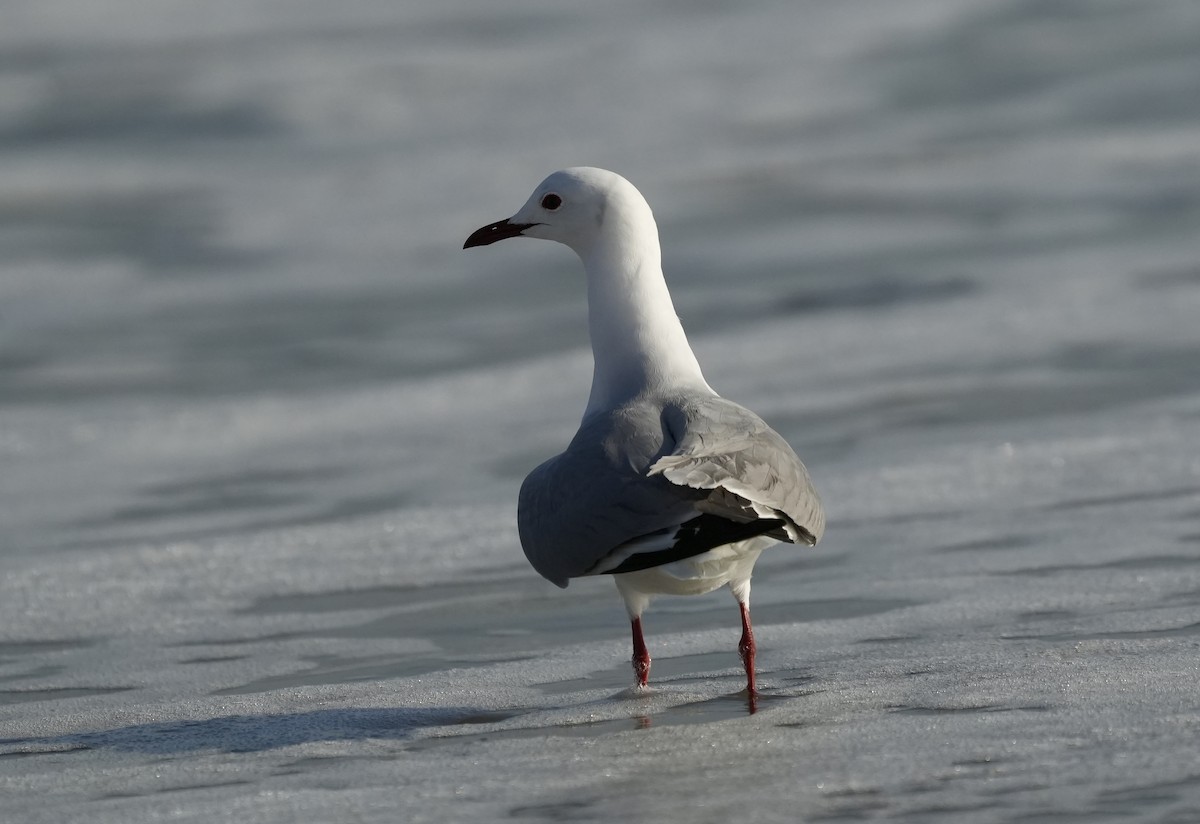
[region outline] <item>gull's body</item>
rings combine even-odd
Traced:
[[[558,171],[546,179],[512,218],[481,228],[468,239],[465,248],[520,235],[560,241],[575,250],[585,266],[594,372],[591,392],[580,428],[564,452],[533,469],[521,487],[518,518],[522,546],[533,567],[544,577],[564,588],[571,577],[612,573],[632,621],[634,668],[640,685],[647,682],[650,660],[642,635],[641,615],[654,594],[697,595],[728,585],[741,607],[743,631],[740,647],[751,697],[755,694],[754,644],[748,609],[751,573],[760,552],[776,541],[814,545],[824,532],[824,512],[804,466],[786,442],[754,413],[719,396],[707,385],[674,309],[661,269],[657,228],[648,204],[630,183],[614,173],[586,167]]]

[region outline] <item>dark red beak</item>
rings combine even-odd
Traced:
[[[488,245],[507,238],[521,236],[524,231],[535,224],[525,223],[513,223],[506,219],[483,227],[472,233],[465,242],[463,248],[468,248]]]

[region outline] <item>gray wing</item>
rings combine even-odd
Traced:
[[[585,421],[566,451],[533,470],[522,485],[518,514],[521,543],[530,562],[540,574],[562,587],[570,577],[635,570],[696,555],[708,549],[762,534],[795,543],[815,544],[824,528],[822,508],[804,467],[786,442],[757,416],[734,403],[712,396],[632,405]]]
[[[816,544],[823,534],[825,523],[824,510],[806,469],[789,444],[754,413],[733,402],[715,396],[688,399],[665,411],[664,418],[677,444],[674,450],[655,461],[649,469],[651,476],[661,476],[675,484],[709,492],[697,509],[737,521],[774,518],[782,520],[781,528],[766,534],[793,543]]]
[[[565,587],[569,578],[603,572],[596,567],[618,547],[630,544],[652,546],[669,545],[673,530],[698,514],[696,504],[705,494],[673,484],[668,479],[647,474],[650,463],[672,447],[658,413],[648,406],[618,410],[586,420],[565,452],[538,466],[523,482],[519,498],[518,524],[523,550],[534,568],[553,583]]]

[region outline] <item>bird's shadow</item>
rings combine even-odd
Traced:
[[[502,721],[520,713],[516,711],[483,711],[471,708],[356,708],[326,709],[295,713],[232,715],[200,720],[171,721],[137,724],[105,730],[50,737],[0,739],[0,758],[55,752],[101,749],[157,755],[176,755],[210,751],[232,753],[254,753],[306,743],[374,739],[404,740],[421,727],[480,724]]]
[[[53,736],[0,738],[0,760],[56,753],[101,750],[162,756],[195,754],[207,752],[258,753],[303,744],[324,742],[376,740],[407,741],[425,727],[459,727],[458,732],[437,735],[438,740],[461,741],[476,735],[460,728],[501,722],[530,712],[532,708],[515,707],[497,710],[456,706],[448,707],[331,708],[289,713],[240,714],[201,719],[181,719],[125,725],[110,729]],[[764,705],[796,697],[788,690],[751,696],[744,692],[686,700],[686,687],[681,700],[606,722],[566,723],[488,731],[487,737],[559,734],[596,734],[633,728],[702,724],[752,715]],[[662,694],[655,686],[648,689],[632,687],[599,700],[603,704],[614,700],[636,704]],[[597,682],[569,682],[567,692],[597,686]]]

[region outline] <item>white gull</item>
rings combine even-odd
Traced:
[[[776,541],[814,545],[824,532],[824,510],[805,468],[787,442],[752,412],[715,394],[706,381],[677,316],[663,276],[657,227],[647,202],[632,184],[616,173],[581,166],[556,172],[545,178],[517,214],[473,232],[464,249],[518,236],[555,240],[575,250],[585,266],[594,372],[590,395],[579,430],[565,451],[531,471],[520,490],[518,522],[524,553],[538,573],[562,588],[574,577],[612,574],[632,622],[634,672],[641,687],[647,684],[651,660],[643,638],[641,616],[653,594],[700,595],[728,584],[740,607],[743,631],[739,645],[751,699],[756,695],[755,648],[749,610],[750,578],[760,552]]]

